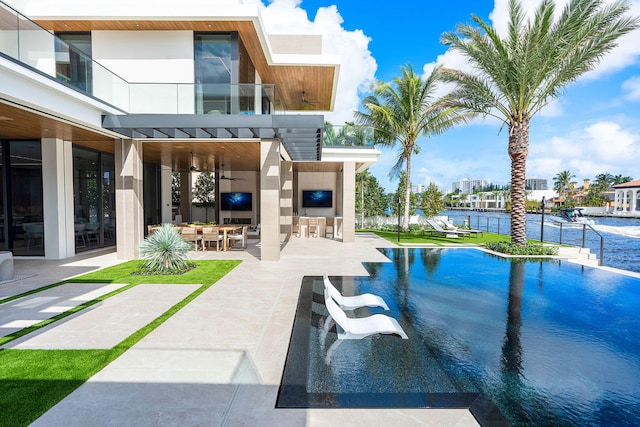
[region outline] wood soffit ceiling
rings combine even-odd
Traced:
[[[334,66],[303,66],[269,65],[255,27],[253,21],[164,21],[142,20],[35,20],[39,25],[51,31],[58,32],[87,32],[95,30],[122,31],[177,31],[222,32],[238,31],[239,36],[264,84],[275,84],[285,110],[298,111],[304,110],[319,111],[327,111],[331,109],[335,71]],[[310,102],[302,103],[303,96],[301,92],[305,92],[305,100]]]
[[[220,168],[224,163],[227,174],[232,170],[255,171],[259,170],[260,144],[255,141],[206,141],[173,140],[169,141],[143,141],[143,157],[145,162],[161,164],[163,158],[169,158],[174,171],[188,171],[192,163],[191,152],[194,158],[193,163],[196,169],[213,171]],[[114,154],[116,138],[100,131],[83,128],[73,124],[62,121],[57,118],[40,114],[20,108],[16,106],[0,102],[0,140],[9,140],[55,138],[71,141],[77,145],[108,153]]]

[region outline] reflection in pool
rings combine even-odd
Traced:
[[[391,311],[364,308],[354,311],[352,315],[359,317],[374,313],[384,313],[396,318],[410,337],[408,341],[392,336],[376,336],[358,340],[336,340],[335,329],[324,329],[327,314],[323,302],[321,277],[305,277],[278,401],[279,407],[469,407],[482,424],[488,425],[501,421],[500,413],[514,425],[634,425],[640,416],[640,279],[564,262],[509,261],[472,249],[380,249],[393,262],[367,264],[371,277],[332,277],[332,281],[347,295],[370,292],[383,296]]]

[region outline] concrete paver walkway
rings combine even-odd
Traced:
[[[150,285],[140,284],[77,313],[6,344],[3,348],[36,349],[107,349],[111,348],[156,318],[197,289],[200,285],[166,285],[156,284]],[[106,285],[105,288],[117,288],[126,285]],[[87,285],[75,283],[59,287]]]
[[[83,303],[94,299],[125,286],[125,284],[70,283],[51,288],[46,290],[4,303],[0,305],[0,336],[4,336],[35,324],[78,306]]]
[[[242,258],[244,262],[59,403],[35,422],[33,426],[85,426],[89,425],[146,426],[341,426],[478,426],[469,410],[395,409],[276,409],[275,404],[286,357],[302,276],[327,274],[349,276],[368,275],[361,262],[389,262],[375,247],[394,245],[372,235],[358,236],[355,243],[344,243],[322,238],[294,238],[284,246],[281,259],[277,262],[260,262],[252,249],[241,251],[193,253],[196,258],[231,259]]]

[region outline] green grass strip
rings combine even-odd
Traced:
[[[469,244],[481,246],[488,242],[509,242],[511,237],[494,233],[484,232],[483,235],[473,236],[470,238],[465,237],[451,238],[440,235],[429,235],[428,233],[416,232],[400,232],[400,242],[398,243],[398,232],[396,231],[361,230],[364,231],[369,231],[395,244],[419,244],[443,246],[453,244]]]
[[[212,285],[238,265],[242,261],[193,261],[198,267],[180,275],[170,276],[132,276],[131,273],[137,269],[139,261],[131,261],[74,278],[71,282],[128,283],[128,286],[92,301],[94,304],[124,290],[141,283],[184,284],[202,284],[197,289],[147,325],[135,332],[111,349],[101,350],[30,350],[4,349],[0,351],[0,426],[25,426],[30,424],[62,399],[119,356],[208,289]],[[47,289],[53,286],[47,286],[39,289]]]

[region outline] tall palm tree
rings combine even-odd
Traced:
[[[608,5],[602,0],[571,0],[556,18],[554,0],[543,0],[531,20],[526,20],[520,0],[509,0],[509,12],[508,35],[503,40],[493,28],[477,16],[472,15],[473,24],[461,24],[452,32],[443,33],[441,42],[465,55],[476,72],[442,70],[446,80],[458,84],[451,95],[451,105],[486,116],[497,117],[509,130],[508,152],[511,160],[511,186],[512,204],[511,239],[514,244],[526,246],[526,221],[525,198],[526,158],[528,154],[530,120],[562,92],[564,88],[595,67],[604,54],[614,48],[619,37],[638,27],[638,18],[625,16],[630,7],[628,0],[619,0]]]
[[[570,170],[566,170],[558,173],[553,179],[554,184],[553,189],[559,194],[565,193],[567,188],[571,188],[572,179],[576,176],[569,171]]]
[[[411,179],[411,156],[420,152],[421,148],[418,144],[419,137],[428,137],[442,133],[457,124],[466,120],[467,116],[459,114],[456,107],[443,105],[442,99],[436,99],[435,95],[441,75],[440,68],[436,67],[425,80],[415,74],[412,65],[401,67],[401,76],[393,79],[392,84],[385,82],[377,82],[373,88],[373,94],[363,100],[363,112],[354,112],[358,122],[374,128],[374,140],[377,144],[389,146],[400,144],[397,160],[390,173],[391,178],[398,177],[404,166],[407,177],[403,196],[405,200],[402,229],[407,230],[409,222]]]

